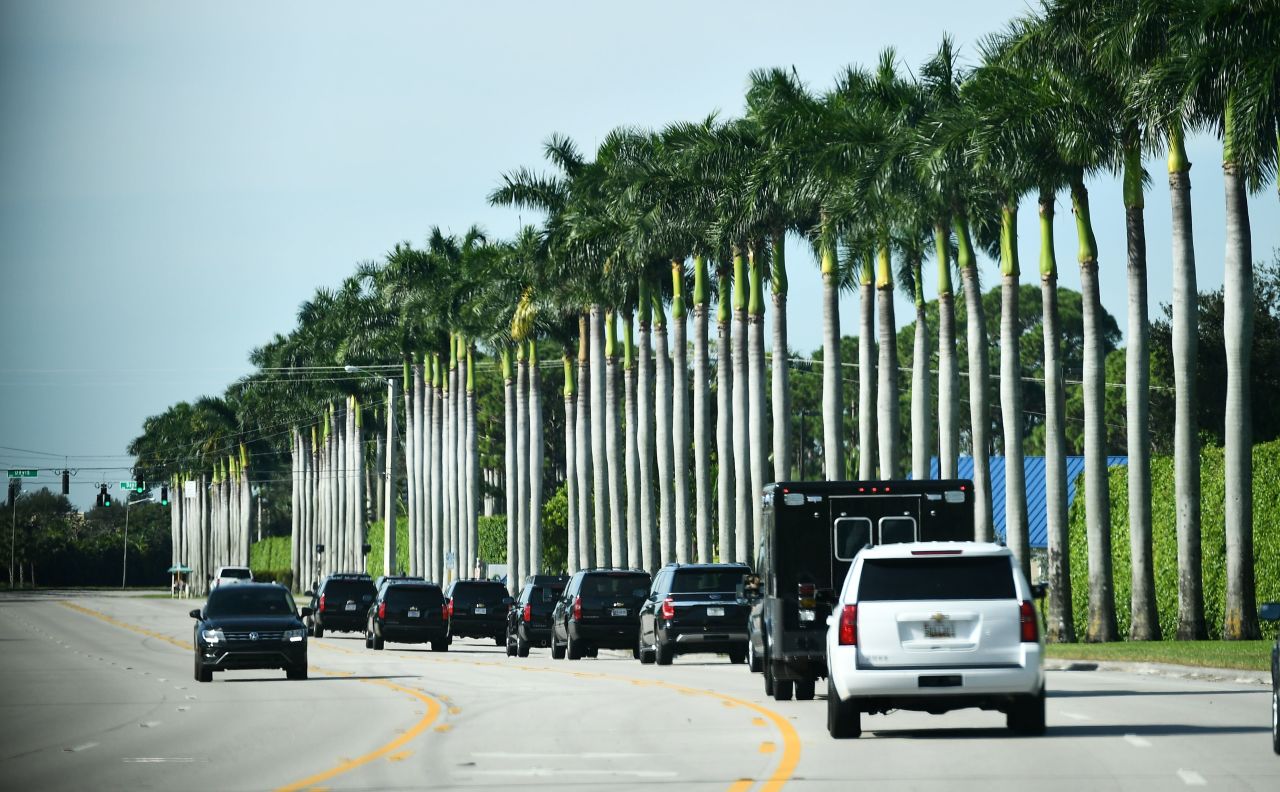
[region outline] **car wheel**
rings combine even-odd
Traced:
[[[806,680],[798,680],[794,682],[795,699],[803,701],[811,701],[815,696],[815,679],[808,679]]]
[[[313,630],[313,637],[318,638],[323,637],[324,631],[323,627],[320,623],[315,623]]]
[[[1018,698],[1007,713],[1007,727],[1016,734],[1031,736],[1043,735],[1045,731],[1045,693],[1043,687],[1039,693]]]
[[[447,652],[449,644],[446,640],[442,639],[438,640],[431,641],[431,647],[433,652]]]
[[[659,665],[671,665],[674,658],[674,648],[671,644],[665,643],[660,639],[657,639],[655,646],[656,663]]]
[[[308,677],[308,670],[307,665],[304,663],[298,666],[286,669],[286,675],[288,680],[306,680]]]
[[[750,672],[758,673],[763,670],[761,659],[755,652],[753,642],[748,638],[746,651],[747,653],[747,663]]]
[[[730,663],[733,664],[741,664],[745,662],[746,658],[746,649],[739,649],[737,650],[730,650],[728,654]]]
[[[575,642],[571,633],[567,635],[565,652],[568,660],[580,660],[583,656],[583,648],[580,642]]]
[[[773,696],[775,688],[775,681],[773,676],[772,665],[768,657],[766,648],[766,654],[762,662],[762,666],[765,692],[766,696]]]
[[[639,638],[635,655],[641,664],[653,664],[655,660],[655,653],[651,650],[645,648],[642,639]]]
[[[212,672],[210,669],[206,669],[197,657],[195,662],[194,677],[195,681],[203,683],[207,683],[212,681]]]
[[[828,679],[827,708],[827,725],[830,736],[835,739],[851,739],[861,737],[861,714],[854,699],[841,699],[829,675]]]
[[[559,660],[564,659],[566,655],[566,649],[556,642],[554,635],[553,634],[551,641],[551,653],[552,659]]]
[[[794,687],[793,680],[781,680],[775,679],[774,682],[773,698],[778,701],[787,701],[792,699]]]
[[[373,648],[373,637],[371,632],[366,632],[365,641],[365,646],[368,650]]]
[[[516,656],[517,652],[517,648],[516,644],[512,638],[509,635],[505,643],[506,655],[509,657]]]
[[[371,647],[375,650],[380,651],[384,649],[384,644],[385,642],[383,638],[375,635],[372,642],[373,646]]]
[[[1273,680],[1272,711],[1272,726],[1273,750],[1276,754],[1280,754],[1280,686]]]
[[[518,657],[528,657],[530,652],[531,645],[528,641],[521,639],[517,634],[516,641],[515,652]]]

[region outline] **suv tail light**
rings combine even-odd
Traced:
[[[797,587],[797,591],[799,599],[799,607],[803,609],[813,609],[816,605],[816,584],[812,583],[800,583]]]
[[[454,603],[451,597],[444,606],[444,618],[449,621],[452,617],[454,609]]]
[[[1020,607],[1020,618],[1021,642],[1037,642],[1039,641],[1037,616],[1033,604],[1029,601],[1022,601]]]
[[[319,610],[324,611],[326,607],[326,596],[323,594],[321,594],[319,600]]]
[[[582,617],[582,601],[581,596],[576,596],[572,608],[572,617],[574,621],[580,621]]]
[[[448,608],[448,603],[446,602],[441,604],[441,614],[442,620],[447,621],[449,617]]]
[[[377,614],[379,619],[386,619],[386,601],[379,603]]]
[[[665,598],[661,607],[661,619],[670,620],[674,619],[675,613],[673,598],[669,596],[670,597]]]
[[[845,605],[841,612],[838,627],[838,644],[848,646],[857,644],[856,605]]]
[[[524,608],[522,615],[522,620],[527,623],[532,621],[532,608],[531,603],[527,603]]]

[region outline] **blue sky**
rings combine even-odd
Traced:
[[[514,211],[488,207],[485,198],[505,169],[541,163],[541,144],[552,131],[571,135],[587,153],[616,125],[659,126],[673,120],[740,114],[747,76],[753,68],[793,65],[813,89],[824,89],[846,63],[871,63],[888,44],[914,69],[949,32],[971,60],[977,40],[1026,8],[1025,2],[813,2],[356,4],[327,2],[219,3],[45,1],[0,3],[0,327],[5,342],[0,378],[0,458],[7,467],[77,468],[72,500],[91,503],[94,481],[128,478],[125,447],[146,418],[176,402],[218,393],[248,370],[249,349],[293,327],[297,306],[321,285],[335,285],[361,261],[378,259],[398,241],[422,242],[433,224],[459,233],[475,222],[497,237],[513,234],[520,219]],[[1200,289],[1221,286],[1224,205],[1218,141],[1203,136],[1190,142]],[[1102,175],[1091,182],[1105,306],[1124,325],[1125,299],[1123,210],[1116,180]],[[1151,314],[1171,299],[1168,196],[1164,164],[1156,158],[1147,199]],[[821,345],[816,269],[808,252],[793,245],[791,339],[801,353]],[[1269,259],[1280,244],[1280,206],[1273,187],[1250,199],[1255,259]],[[1060,199],[1057,232],[1063,286],[1078,288],[1069,202]],[[1035,273],[1035,207],[1024,203],[1020,228],[1024,270]],[[841,310],[846,333],[856,326],[856,305],[847,298]]]

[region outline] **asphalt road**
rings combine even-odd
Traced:
[[[903,712],[865,717],[862,740],[835,742],[826,735],[822,683],[816,702],[776,702],[763,696],[761,677],[715,657],[678,658],[671,667],[642,666],[624,653],[602,652],[598,659],[552,662],[546,649],[517,660],[489,642],[458,640],[446,655],[390,643],[382,653],[364,649],[362,636],[338,633],[310,642],[311,679],[289,683],[282,672],[241,671],[216,674],[210,685],[193,682],[189,610],[200,602],[75,593],[0,596],[0,790],[115,789],[620,789],[662,787],[681,790],[1045,790],[1280,790],[1280,758],[1270,751],[1268,690],[1260,686],[1098,671],[1049,673],[1048,735],[1038,738],[1011,738],[1000,714],[966,710],[941,716]]]

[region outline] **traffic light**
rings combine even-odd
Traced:
[[[137,479],[135,486],[135,492],[141,494],[146,491],[145,481],[141,479]]]
[[[167,485],[162,485],[161,490],[161,496],[160,501],[162,506],[166,506],[169,505],[168,489]]]
[[[14,504],[21,489],[21,483],[19,479],[10,478],[8,484],[8,501],[10,505]]]
[[[106,496],[107,489],[105,484],[102,484],[96,497],[96,507],[103,507]]]
[[[70,475],[69,471],[64,469],[61,473],[61,494],[65,496],[69,494],[69,481]]]
[[[112,505],[111,497],[109,489],[106,484],[102,484],[101,487],[100,492],[102,500],[102,505],[105,507],[111,507]]]

